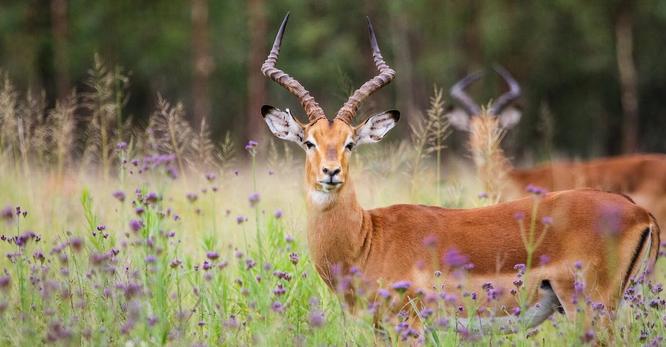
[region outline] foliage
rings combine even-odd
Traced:
[[[260,1],[265,16],[263,46],[268,53],[269,44],[284,14],[291,10],[292,17],[283,45],[280,67],[304,83],[326,110],[335,110],[347,99],[349,90],[357,87],[373,74],[364,17],[368,15],[373,19],[380,44],[387,62],[397,69],[397,80],[364,105],[370,113],[391,106],[410,113],[409,102],[421,109],[426,108],[430,86],[436,83],[447,89],[464,74],[499,63],[512,72],[523,88],[524,117],[519,130],[510,134],[511,156],[522,158],[544,153],[539,117],[541,105],[547,104],[554,120],[553,143],[555,151],[583,157],[619,152],[622,114],[615,44],[615,25],[618,13],[632,11],[634,33],[634,55],[638,76],[641,151],[665,151],[666,147],[661,131],[666,125],[662,96],[666,90],[666,69],[662,63],[663,32],[666,27],[666,8],[660,0],[648,0],[623,8],[624,1],[585,2],[539,0],[518,4],[507,0],[467,1],[420,1],[362,2],[347,0],[305,3],[301,0]],[[171,100],[182,100],[186,110],[192,110],[192,30],[190,2],[155,1],[140,5],[132,2],[67,0],[68,28],[65,57],[71,85],[83,90],[96,52],[107,59],[109,66],[123,66],[132,72],[133,82],[126,94],[131,96],[123,120],[132,115],[133,121],[145,125],[154,105],[154,95],[161,93]],[[213,117],[207,121],[213,137],[220,140],[228,131],[233,131],[235,142],[240,140],[249,117],[259,117],[259,111],[247,109],[249,75],[259,74],[259,66],[248,66],[250,30],[255,23],[248,21],[247,1],[209,2],[209,36],[212,60],[209,86]],[[0,66],[5,67],[20,89],[46,90],[47,104],[53,105],[58,94],[52,81],[56,70],[50,8],[33,1],[5,1],[0,7]],[[486,75],[471,92],[482,105],[505,90],[501,81],[487,68]],[[265,102],[299,110],[296,100],[278,87],[266,82],[268,96]],[[453,143],[453,150],[464,151],[463,144]]]

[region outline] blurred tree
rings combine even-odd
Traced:
[[[447,90],[460,76],[482,68],[488,74],[469,90],[481,104],[500,94],[506,86],[488,69],[494,61],[507,67],[523,87],[523,119],[518,130],[510,133],[506,143],[509,154],[524,158],[539,156],[549,148],[566,155],[584,157],[619,153],[626,150],[666,151],[666,140],[663,135],[666,124],[666,64],[661,63],[666,52],[666,3],[662,0],[610,0],[606,1],[546,0],[525,1],[507,0],[440,1],[434,0],[357,1],[353,0],[277,0],[179,1],[157,0],[139,3],[131,0],[47,0],[8,0],[0,1],[0,68],[7,70],[19,90],[44,88],[50,105],[69,86],[85,91],[86,72],[92,65],[96,51],[110,66],[120,65],[130,72],[129,100],[124,115],[142,126],[155,106],[157,93],[174,102],[183,101],[187,115],[207,118],[214,137],[230,131],[237,141],[267,133],[257,111],[263,102],[290,109],[299,117],[303,112],[293,96],[265,80],[259,70],[282,17],[289,10],[292,14],[278,65],[302,82],[329,114],[334,113],[353,91],[375,73],[369,49],[365,15],[371,15],[385,59],[398,73],[395,81],[364,103],[359,119],[368,113],[397,106],[409,120],[414,110],[425,110],[434,83]],[[547,130],[553,146],[544,145],[543,114],[546,108],[552,121]],[[453,137],[450,141],[451,149],[466,153],[463,145]]]
[[[65,97],[70,93],[69,66],[67,42],[68,21],[67,8],[67,0],[51,0],[51,22],[53,42],[53,55],[55,75],[56,96],[60,99]]]
[[[637,147],[639,118],[637,80],[637,73],[633,57],[633,16],[634,0],[622,0],[618,6],[617,11],[617,16],[615,24],[617,61],[621,94],[622,107],[624,112],[622,126],[622,149],[624,153],[634,152]]]
[[[248,95],[246,131],[247,138],[256,139],[262,134],[264,126],[260,116],[260,107],[267,102],[266,79],[260,72],[260,68],[267,55],[269,49],[266,45],[267,39],[267,23],[266,8],[264,0],[248,0],[247,5],[248,19],[247,24],[249,35],[249,53],[247,77]]]
[[[209,91],[209,79],[214,66],[210,51],[208,23],[208,0],[191,0],[192,28],[193,79],[192,92],[194,123],[198,128],[204,120],[208,120],[210,116],[211,106]]]

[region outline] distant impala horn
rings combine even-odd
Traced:
[[[450,90],[450,95],[462,105],[466,112],[470,115],[477,115],[481,112],[479,105],[464,91],[468,86],[482,77],[483,73],[479,71],[468,75],[454,84]]]
[[[490,113],[496,115],[500,113],[505,107],[518,98],[521,94],[521,89],[518,83],[504,67],[498,65],[494,65],[494,70],[502,77],[509,87],[509,91],[501,95],[492,105],[490,109]]]

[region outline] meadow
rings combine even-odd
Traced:
[[[6,76],[0,89],[0,253],[0,345],[33,346],[49,344],[70,345],[210,345],[431,345],[435,346],[474,345],[661,345],[666,332],[663,294],[664,264],[660,261],[653,275],[636,278],[624,295],[624,302],[608,328],[595,323],[609,313],[583,297],[579,301],[580,320],[568,321],[559,313],[532,331],[516,324],[516,334],[502,334],[491,326],[478,334],[462,329],[455,321],[462,311],[473,317],[487,304],[476,299],[479,292],[493,293],[492,283],[480,288],[463,288],[465,306],[451,307],[451,292],[425,298],[431,305],[421,310],[415,305],[390,313],[383,309],[395,305],[403,292],[401,284],[389,284],[374,303],[358,291],[353,313],[338,294],[346,291],[344,284],[331,291],[320,278],[309,260],[306,238],[302,155],[297,147],[269,140],[212,142],[204,124],[193,128],[186,122],[183,107],[158,98],[155,112],[146,128],[131,126],[122,118],[124,76],[99,62],[91,71],[88,91],[58,102],[53,108],[47,108],[38,94],[16,90]],[[490,204],[467,161],[448,157],[445,149],[449,128],[443,116],[442,91],[435,91],[429,109],[412,117],[411,137],[403,139],[394,138],[354,154],[352,172],[362,205],[367,209],[397,203],[420,203],[454,207],[472,207]],[[530,268],[516,267],[516,291],[517,305],[503,312],[520,317],[521,279],[526,279]],[[409,309],[418,311],[419,325],[407,319]],[[352,276],[341,282],[352,286],[359,278]],[[376,329],[373,318],[380,312],[381,329]],[[83,128],[84,138],[77,137],[74,130]],[[84,109],[85,120],[75,118]],[[585,317],[591,317],[592,325],[585,325]]]

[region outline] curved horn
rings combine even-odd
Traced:
[[[499,65],[495,65],[494,70],[502,77],[509,87],[509,91],[501,95],[492,105],[490,109],[490,113],[494,114],[498,114],[505,107],[511,102],[520,97],[521,93],[521,88],[517,82],[505,68]]]
[[[350,124],[358,109],[361,102],[367,98],[367,97],[387,84],[391,82],[395,76],[395,71],[388,66],[382,57],[370,19],[367,16],[368,24],[368,28],[370,36],[370,40],[374,61],[376,66],[380,73],[370,80],[366,82],[350,96],[348,100],[337,113],[336,117]]]
[[[282,39],[289,17],[289,13],[287,13],[280,27],[271,50],[267,58],[261,68],[262,73],[267,77],[276,82],[297,97],[310,121],[325,117],[324,111],[306,89],[298,81],[281,70],[275,67],[279,54]]]
[[[478,71],[468,75],[462,79],[452,86],[450,90],[450,95],[459,102],[468,113],[470,115],[478,115],[480,112],[480,106],[463,90],[473,82],[481,78],[484,72]]]

